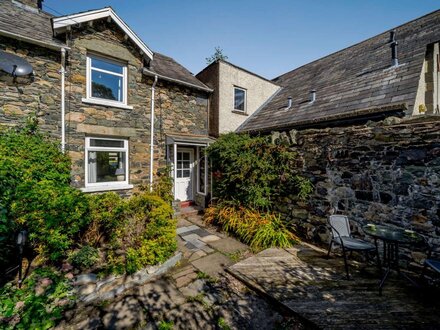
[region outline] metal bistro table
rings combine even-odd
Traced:
[[[374,238],[377,248],[377,240],[379,239],[383,241],[383,258],[382,263],[386,270],[381,280],[379,287],[379,294],[382,294],[382,289],[389,274],[392,269],[396,270],[398,274],[404,277],[412,283],[417,284],[405,274],[400,272],[399,263],[399,245],[416,245],[425,242],[422,236],[413,231],[379,225],[369,224],[362,228],[366,234]]]

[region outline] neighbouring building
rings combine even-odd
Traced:
[[[196,77],[214,90],[210,102],[209,132],[213,136],[217,136],[222,133],[234,131],[251,115],[269,99],[280,90],[280,86],[273,82],[226,61],[222,60],[217,60],[209,65],[196,75]]]
[[[288,72],[272,80],[281,87],[280,91],[266,102],[237,129],[241,132],[260,133],[273,131],[338,126],[347,126],[365,123],[370,120],[381,120],[390,116],[404,117],[425,114],[440,114],[439,101],[440,64],[439,57],[440,25],[440,9],[354,45]]]
[[[175,198],[182,201],[192,200],[204,205],[208,190],[207,183],[208,179],[207,160],[203,153],[204,148],[213,141],[208,134],[208,101],[212,90],[170,57],[152,51],[110,7],[65,16],[55,17],[43,11],[41,0],[1,0],[0,8],[0,124],[12,126],[23,122],[28,115],[35,114],[42,130],[60,141],[61,146],[72,159],[72,184],[86,192],[93,192],[114,190],[127,195],[136,187],[153,183],[157,169],[169,163],[172,167]]]

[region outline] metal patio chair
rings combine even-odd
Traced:
[[[428,249],[427,258],[425,259],[421,275],[422,275],[422,277],[426,275],[428,268],[433,271],[434,271],[435,274],[440,275],[440,259],[436,259],[440,253],[440,251],[438,251],[428,241],[429,240],[425,238],[425,243]],[[435,254],[435,257],[432,255]]]
[[[379,256],[377,248],[374,244],[361,239],[353,238],[351,234],[350,226],[348,217],[344,215],[331,215],[328,220],[331,230],[332,237],[330,241],[327,257],[329,257],[333,246],[333,244],[337,245],[341,247],[344,260],[345,267],[347,279],[350,279],[347,258],[347,252],[356,251],[367,253],[375,250],[376,257],[378,258],[378,265],[380,265]]]

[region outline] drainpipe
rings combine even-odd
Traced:
[[[65,150],[66,139],[65,136],[65,71],[66,50],[65,48],[61,48],[61,67],[60,71],[61,77],[61,150],[64,154]]]
[[[151,126],[150,141],[150,168],[149,177],[150,187],[150,191],[152,191],[153,187],[153,169],[154,147],[154,132],[155,110],[155,87],[157,83],[158,77],[156,74],[154,77],[154,81],[151,90],[151,116],[150,120]]]

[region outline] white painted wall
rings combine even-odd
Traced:
[[[427,114],[440,114],[440,73],[438,69],[439,65],[438,60],[440,53],[440,47],[439,43],[433,44],[433,50],[424,61],[420,78],[413,111],[412,115]]]
[[[280,87],[269,81],[224,62],[219,62],[219,84],[218,88],[219,94],[219,118],[219,134],[236,130],[243,122],[272,96]],[[246,90],[246,109],[245,114],[241,114],[233,112],[234,108],[234,87],[239,87]]]

